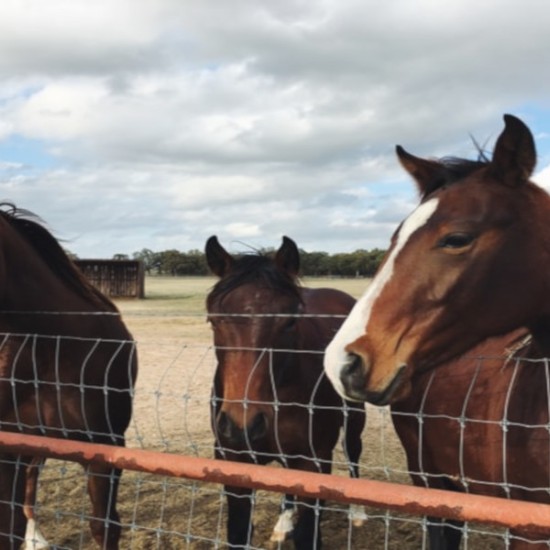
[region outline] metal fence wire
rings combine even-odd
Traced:
[[[443,472],[435,472],[426,465],[426,453],[441,452],[457,467],[450,478],[466,492],[478,492],[483,484],[500,485],[502,497],[510,497],[514,481],[507,478],[507,434],[511,427],[507,418],[469,416],[472,397],[482,389],[490,400],[490,387],[477,388],[485,365],[484,358],[475,358],[474,373],[463,395],[453,397],[453,404],[460,397],[462,404],[457,414],[446,414],[444,408],[432,411],[429,404],[442,397],[433,393],[441,373],[434,371],[426,380],[415,410],[394,410],[394,416],[408,419],[419,437],[419,444],[408,454],[415,457],[415,470],[409,471],[406,454],[396,434],[390,409],[367,406],[367,425],[362,436],[363,450],[359,464],[360,478],[411,486],[411,473],[427,487],[433,479],[443,478]],[[220,456],[226,451],[214,437],[210,416],[216,396],[211,392],[217,360],[212,344],[202,338],[197,341],[156,335],[151,338],[138,338],[139,373],[133,397],[134,411],[125,444],[130,448],[211,460],[217,444]],[[118,500],[122,528],[121,549],[196,549],[227,548],[226,528],[227,514],[226,495],[222,484],[128,470],[122,476]],[[48,459],[41,468],[35,510],[37,527],[52,547],[71,550],[96,548],[89,531],[90,509],[86,477],[90,475],[85,466],[57,459]],[[366,521],[357,526],[348,504],[328,499],[322,504],[314,504],[316,517],[321,521],[324,547],[332,549],[429,549],[428,529],[434,519],[377,506],[366,506]],[[469,468],[472,426],[489,423],[502,448],[504,469],[499,481],[472,478]],[[293,548],[291,541],[272,541],[272,531],[282,509],[282,494],[259,489],[252,496],[254,535],[249,549]],[[461,528],[463,548],[493,550],[512,547],[519,539],[506,528],[469,520]],[[456,435],[450,447],[426,449],[426,432],[435,421],[452,427]],[[347,478],[349,466],[340,440],[333,453],[333,474]],[[32,384],[43,391],[47,383],[59,391],[60,381],[41,381],[38,367],[33,380],[19,380],[10,376],[0,381],[15,388],[19,383]],[[540,430],[550,431],[550,424],[533,426],[526,418],[522,424],[515,421],[514,427],[525,430],[526,438]],[[15,415],[9,425],[3,424],[3,429],[26,431],[32,427],[19,425]],[[28,543],[26,548],[41,548],[36,532]],[[550,477],[539,488],[550,500]],[[276,400],[262,405],[272,407],[276,414],[284,404]],[[513,394],[515,387],[512,375],[504,402]],[[537,540],[550,547],[550,535],[539,534]],[[32,345],[37,335],[27,335],[26,345]],[[59,354],[64,352],[63,337],[59,337]],[[265,349],[261,353],[272,354],[283,350]],[[284,350],[293,353],[313,353],[306,350]],[[537,367],[548,370],[548,364],[543,361]],[[254,456],[254,450],[245,448],[242,452]],[[304,406],[316,412],[313,402]],[[504,368],[517,369],[518,365],[510,364]],[[2,454],[2,461],[15,459]],[[480,450],[488,442],[478,441]],[[288,457],[272,456],[284,462]],[[309,438],[311,433],[302,433],[302,437]],[[483,452],[478,452],[479,460],[483,460]],[[486,368],[494,368],[493,361]]]

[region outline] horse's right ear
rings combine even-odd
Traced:
[[[489,168],[490,173],[499,181],[513,187],[528,181],[536,165],[536,150],[533,135],[527,126],[517,117],[507,114],[504,115],[505,127],[496,142]]]
[[[292,277],[297,277],[300,269],[300,256],[299,251],[295,242],[287,236],[283,236],[283,243],[276,253],[275,258],[275,263],[279,268],[287,273]]]
[[[397,144],[396,149],[396,153],[399,160],[404,169],[412,176],[416,183],[421,196],[425,196],[434,191],[443,184],[444,180],[442,167],[440,163],[436,161],[419,158],[409,153],[401,146]]]
[[[220,278],[224,276],[230,269],[234,261],[232,257],[220,244],[216,236],[212,236],[206,241],[205,251],[207,263],[211,271]]]

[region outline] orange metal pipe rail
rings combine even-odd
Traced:
[[[513,528],[535,534],[550,534],[550,505],[453,492],[364,479],[352,479],[345,477],[211,459],[193,457],[135,449],[0,431],[0,449],[20,455],[34,455],[71,461],[83,464],[100,463],[123,469],[224,484],[298,495],[390,509],[418,516],[426,515],[463,521],[472,521]]]

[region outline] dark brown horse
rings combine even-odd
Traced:
[[[124,445],[124,434],[131,417],[133,388],[137,370],[135,345],[115,306],[86,281],[48,230],[31,214],[4,203],[0,211],[0,275],[2,282],[0,297],[0,424],[2,430],[119,445]],[[2,452],[0,456],[0,549],[19,548],[25,534],[26,518],[33,503],[37,462],[28,457]],[[91,464],[87,468],[89,494],[92,502],[91,527],[93,537],[103,549],[118,549],[120,525],[116,502],[120,471]]]
[[[206,256],[210,268],[220,279],[207,297],[208,318],[213,329],[217,361],[213,395],[212,424],[216,440],[215,456],[227,459],[262,464],[276,461],[289,468],[329,473],[332,466],[332,454],[342,427],[344,431],[344,448],[353,475],[357,476],[357,466],[362,447],[361,435],[365,422],[364,406],[346,402],[339,397],[323,373],[322,352],[355,302],[349,295],[333,289],[308,289],[298,285],[299,253],[294,241],[286,237],[274,256],[251,254],[235,258],[220,245],[216,237],[211,237],[206,243]],[[242,547],[251,543],[251,490],[227,486],[228,514],[228,542],[233,547]],[[298,499],[297,518],[292,534],[296,549],[321,549],[319,505],[314,499]]]
[[[381,405],[391,404],[413,470],[419,472],[418,460],[429,460],[431,470],[452,487],[542,502],[550,502],[548,411],[548,364],[534,361],[550,354],[550,228],[550,196],[529,180],[535,165],[536,155],[532,134],[520,120],[507,114],[491,160],[466,161],[461,159],[425,160],[413,156],[397,147],[399,160],[416,181],[423,197],[420,206],[398,227],[385,260],[364,297],[360,300],[327,349],[324,366],[335,387],[346,397]],[[527,326],[532,335],[532,343],[520,352],[520,360],[502,358],[505,349],[518,335],[510,332]],[[419,405],[440,418],[430,419],[420,435],[418,418],[396,413],[418,414]],[[501,356],[485,365],[459,356]],[[516,532],[510,548],[522,548],[527,534]],[[445,537],[449,548],[455,548],[456,541]],[[457,428],[466,417],[467,430]]]

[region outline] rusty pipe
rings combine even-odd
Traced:
[[[462,521],[473,521],[503,527],[508,527],[535,534],[550,534],[550,505],[412,486],[388,482],[364,479],[351,479],[347,477],[212,459],[193,457],[160,452],[8,432],[0,432],[0,448],[13,454],[32,455],[71,461],[82,464],[99,463],[118,468],[154,474],[277,492],[390,509],[418,516],[426,515]]]

